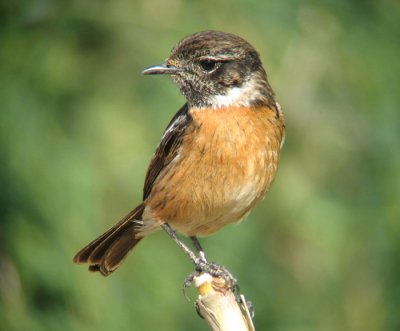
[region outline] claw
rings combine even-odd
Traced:
[[[183,286],[182,290],[184,295],[189,302],[191,300],[187,294],[187,290],[192,284],[194,280],[194,278],[196,274],[196,272],[187,276],[184,280]]]
[[[196,301],[195,306],[195,308],[197,313],[200,318],[204,319],[204,316],[201,314],[199,305]]]
[[[246,313],[250,320],[254,319],[255,313],[255,309],[253,303],[249,300],[245,300],[247,299],[243,296],[245,295],[240,295],[236,297],[237,302],[242,306],[242,308]]]

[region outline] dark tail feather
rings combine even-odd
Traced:
[[[76,254],[73,261],[78,264],[89,263],[89,271],[99,271],[103,276],[107,276],[119,267],[125,257],[143,237],[137,237],[137,227],[140,226],[137,221],[141,220],[144,207],[141,204],[123,219],[102,235],[90,243]]]

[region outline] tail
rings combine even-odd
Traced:
[[[102,235],[90,243],[78,252],[74,258],[74,262],[78,264],[89,263],[89,271],[95,272],[99,271],[103,276],[107,276],[119,267],[125,257],[136,245],[143,237],[137,237],[137,227],[141,225],[137,221],[141,220],[144,208],[143,205],[139,205],[123,219]]]

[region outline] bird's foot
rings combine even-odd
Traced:
[[[202,257],[195,260],[195,272],[186,277],[184,283],[184,290],[192,285],[194,278],[202,274],[207,273],[214,277],[221,278],[225,281],[226,287],[232,290],[235,294],[239,294],[239,286],[238,282],[234,276],[230,272],[227,268],[222,265],[218,264],[214,262],[208,262]]]

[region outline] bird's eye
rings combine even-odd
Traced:
[[[200,65],[201,67],[204,71],[209,72],[213,71],[216,67],[217,63],[216,61],[208,60],[204,60],[200,62]]]

